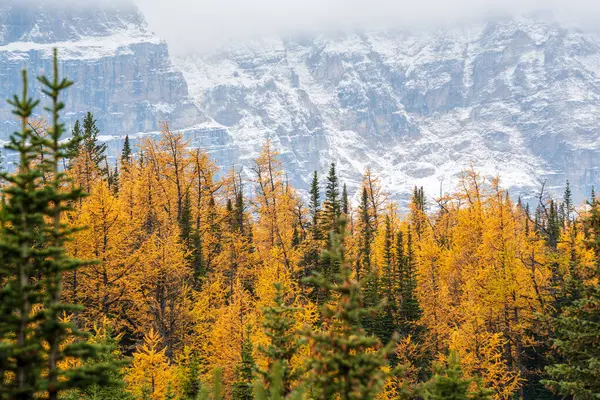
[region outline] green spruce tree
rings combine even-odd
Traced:
[[[600,286],[596,283],[588,286],[583,297],[569,306],[565,307],[560,315],[552,321],[555,329],[553,341],[560,357],[560,361],[546,368],[548,379],[541,381],[556,394],[564,396],[570,396],[574,399],[590,400],[600,398],[600,343],[598,339],[600,330]]]
[[[253,356],[253,345],[250,339],[250,329],[248,326],[247,331],[242,343],[241,354],[241,360],[236,369],[236,381],[233,383],[231,395],[232,400],[254,400],[253,390],[254,378],[254,373],[256,369],[256,365]]]
[[[299,338],[295,329],[294,309],[286,304],[283,298],[283,290],[281,284],[275,283],[276,293],[273,306],[267,307],[263,310],[264,318],[262,325],[265,333],[268,339],[268,345],[265,347],[259,346],[259,350],[266,358],[268,362],[268,369],[260,372],[265,382],[266,387],[272,389],[277,385],[279,395],[283,398],[292,392],[292,385],[298,374],[292,370],[291,360],[297,354],[300,346]],[[277,376],[277,382],[272,381]]]
[[[42,170],[32,162],[38,157],[38,146],[34,145],[35,138],[29,126],[28,121],[39,101],[28,98],[28,82],[26,74],[23,70],[23,91],[21,99],[15,95],[10,103],[14,108],[13,113],[19,117],[21,130],[12,134],[7,148],[16,152],[19,157],[19,165],[16,174],[3,173],[2,177],[8,183],[2,190],[3,200],[0,242],[0,282],[2,286],[0,294],[0,399],[32,399],[40,389],[42,377],[41,372],[43,366],[42,341],[35,336],[35,326],[42,317],[42,313],[33,307],[42,303],[44,294],[42,284],[37,278],[42,269],[45,250],[38,245],[44,241],[40,227],[44,226],[45,209],[46,203],[37,197],[42,189]]]
[[[7,198],[1,214],[0,257],[2,263],[0,280],[3,284],[0,302],[0,359],[1,368],[0,385],[2,396],[19,399],[32,399],[34,395],[56,400],[60,394],[73,389],[84,390],[94,385],[105,385],[111,382],[116,365],[112,362],[88,364],[84,361],[98,357],[101,347],[87,342],[86,336],[64,317],[78,310],[76,306],[63,303],[61,293],[63,272],[75,270],[86,263],[69,257],[64,245],[75,230],[65,224],[63,215],[83,194],[80,189],[74,189],[61,167],[63,161],[71,156],[72,144],[61,140],[65,128],[60,119],[60,112],[64,107],[59,95],[73,83],[58,76],[58,62],[55,50],[52,78],[39,77],[44,92],[50,99],[51,126],[44,138],[33,134],[28,127],[28,119],[37,103],[27,97],[27,80],[24,72],[24,90],[22,99],[15,97],[11,103],[21,121],[21,131],[12,135],[9,147],[20,155],[19,171],[4,176],[8,184],[3,190]],[[61,366],[61,360],[83,360],[81,367]]]
[[[341,214],[341,205],[339,189],[339,181],[337,176],[335,163],[332,163],[327,178],[325,197],[323,205],[323,223],[325,232],[336,231],[339,227],[338,220]]]
[[[203,364],[200,357],[196,351],[192,351],[190,357],[183,366],[184,370],[183,377],[181,382],[182,400],[196,400],[202,391],[202,386],[200,378],[204,371]]]
[[[396,299],[396,289],[394,285],[393,266],[393,235],[390,216],[386,215],[385,224],[383,269],[382,286],[383,293],[383,306],[379,313],[378,330],[377,335],[383,343],[389,342],[397,331],[397,327],[395,321],[394,314],[397,308]]]
[[[309,210],[311,217],[311,228],[312,236],[313,240],[321,240],[320,227],[320,215],[321,209],[318,176],[317,171],[314,171],[314,173],[309,194],[310,194],[309,205]]]
[[[129,138],[128,135],[126,135],[121,155],[121,164],[122,168],[125,168],[131,164],[132,160],[132,151]]]
[[[600,278],[600,204],[594,201],[591,205],[590,215],[583,221],[587,236],[586,246],[594,252],[596,263],[593,275],[586,283],[577,275],[572,276],[567,281],[568,292],[566,296],[567,301],[563,305],[558,315],[550,320],[554,331],[553,343],[557,353],[556,362],[545,369],[549,378],[541,382],[558,395],[569,396],[575,399],[595,399],[600,398],[600,343],[599,339],[600,325],[600,286],[598,282]]]
[[[190,199],[188,191],[185,194],[179,219],[179,224],[181,241],[185,244],[189,251],[192,246],[191,240],[193,227],[192,226],[192,212]]]
[[[103,385],[92,385],[82,390],[74,390],[65,397],[66,400],[96,400],[100,399],[107,400],[133,400],[131,395],[127,392],[123,381],[125,372],[121,369],[116,369],[109,373],[111,376],[111,382]],[[86,365],[92,365],[97,363],[114,364],[118,366],[125,366],[129,362],[123,355],[119,345],[120,336],[115,336],[111,326],[106,323],[103,327],[97,328],[94,334],[90,339],[93,343],[96,343],[102,346],[101,350],[96,357],[85,361]]]
[[[359,205],[360,220],[359,241],[360,239],[359,256],[356,265],[356,274],[358,279],[361,279],[365,273],[371,270],[371,244],[373,240],[373,234],[372,217],[370,211],[370,209],[367,188],[363,187],[360,206]]]
[[[71,137],[69,140],[70,145],[69,152],[72,159],[77,156],[79,152],[79,149],[83,139],[83,132],[79,120],[76,120],[71,133]]]
[[[417,277],[413,242],[411,229],[409,227],[407,238],[407,253],[405,257],[402,257],[402,262],[400,265],[400,280],[399,284],[400,290],[400,304],[399,311],[401,323],[401,333],[404,335],[414,335],[417,328],[415,325],[419,320],[422,314],[422,310],[416,295],[417,281]]]
[[[83,138],[82,142],[85,149],[90,155],[92,161],[97,167],[101,168],[106,158],[107,143],[98,143],[98,135],[100,131],[97,126],[97,122],[92,113],[88,112],[83,120]]]
[[[335,284],[322,275],[314,276],[312,280],[330,294],[331,302],[321,306],[321,315],[327,329],[322,331],[309,331],[307,335],[312,344],[312,356],[309,362],[309,387],[315,399],[330,399],[337,394],[341,400],[358,399],[373,399],[380,391],[386,379],[382,367],[387,364],[387,357],[391,350],[391,345],[383,347],[377,338],[366,333],[361,324],[362,318],[374,310],[364,309],[360,284],[351,277],[351,270],[344,250],[345,222],[339,222],[340,227],[331,234],[330,245],[327,251],[329,257],[340,265],[339,275]]]
[[[234,210],[236,230],[245,236],[248,236],[246,231],[244,222],[245,218],[245,212],[246,210],[243,193],[243,188],[240,182],[240,186],[236,189]]]
[[[344,183],[342,191],[342,196],[341,209],[342,213],[344,216],[348,216],[349,212],[349,200],[348,196],[347,187],[345,183]]]
[[[471,391],[470,387],[474,381],[465,377],[461,367],[459,357],[456,351],[452,350],[448,357],[447,364],[439,367],[435,375],[424,385],[423,396],[424,400],[491,400],[493,397],[493,391],[483,388],[479,383],[476,391]]]

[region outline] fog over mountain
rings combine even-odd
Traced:
[[[599,15],[600,7],[585,1],[526,2],[424,1],[419,2],[361,1],[274,1],[208,0],[200,2],[139,0],[140,12],[128,1],[107,0],[82,7],[81,2],[59,5],[48,0],[0,1],[0,96],[6,97],[19,90],[19,70],[24,66],[33,74],[48,69],[52,47],[59,47],[63,72],[76,82],[66,99],[69,125],[89,110],[95,114],[113,155],[118,154],[125,134],[135,140],[158,130],[161,119],[183,132],[193,145],[205,148],[220,166],[249,165],[268,137],[278,149],[295,185],[306,189],[312,170],[326,171],[329,162],[337,162],[343,180],[355,189],[365,168],[373,168],[395,199],[405,203],[414,184],[425,186],[430,198],[455,186],[462,170],[471,164],[489,178],[499,174],[515,195],[532,196],[544,180],[558,193],[568,178],[579,201],[595,186],[600,186],[600,41],[587,22]],[[0,140],[6,140],[14,125],[7,105],[0,104]],[[549,11],[535,12],[542,5]]]
[[[239,39],[263,35],[285,35],[301,33],[320,33],[333,30],[358,28],[367,29],[397,28],[426,29],[452,26],[458,23],[472,23],[503,15],[518,15],[541,11],[550,12],[562,22],[595,29],[600,15],[600,2],[585,0],[426,0],[419,1],[405,0],[274,0],[206,0],[195,2],[187,0],[174,0],[167,2],[155,0],[136,0],[153,29],[170,44],[171,50],[177,53],[214,48],[229,39]]]

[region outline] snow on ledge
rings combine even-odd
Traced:
[[[54,48],[58,49],[61,60],[95,60],[116,55],[131,54],[132,50],[128,47],[137,44],[150,44],[157,45],[166,43],[157,36],[148,32],[140,31],[137,27],[132,25],[128,29],[119,31],[109,36],[94,36],[84,37],[76,41],[69,41],[50,43],[20,42],[14,42],[0,47],[0,53],[11,53],[8,58],[15,59],[23,58],[28,52],[35,51],[41,52],[43,58],[51,56]]]

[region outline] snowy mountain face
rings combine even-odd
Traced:
[[[4,98],[21,91],[20,71],[24,68],[28,70],[31,84],[37,84],[33,78],[42,72],[51,70],[53,48],[58,48],[62,75],[76,82],[64,97],[67,112],[64,118],[69,125],[89,111],[93,112],[103,133],[114,135],[120,135],[157,130],[161,120],[169,120],[174,128],[183,128],[206,120],[202,114],[189,98],[187,86],[182,74],[174,68],[170,60],[167,45],[149,30],[144,19],[135,6],[122,3],[118,6],[98,5],[87,5],[83,7],[72,4],[62,7],[52,6],[42,0],[19,1],[15,0],[3,0],[0,4],[0,95]],[[14,119],[6,102],[0,102],[0,140],[5,140],[15,127]],[[32,93],[40,93],[39,86],[32,88]]]
[[[500,176],[506,187],[526,196],[538,190],[544,180],[561,191],[567,178],[576,189],[579,201],[600,179],[596,172],[600,163],[600,43],[596,38],[551,22],[524,18],[500,20],[488,24],[415,34],[399,31],[353,33],[297,39],[274,39],[235,44],[209,55],[192,55],[177,59],[176,64],[183,72],[197,105],[212,119],[227,128],[244,157],[252,158],[267,135],[278,146],[296,183],[305,188],[313,168],[324,172],[329,162],[337,161],[345,181],[357,184],[363,171],[369,167],[381,176],[384,184],[396,198],[406,200],[414,185],[424,185],[431,196],[453,188],[461,172],[471,164],[485,176]]]
[[[36,6],[20,6],[16,0],[5,0],[0,7],[0,96],[5,98],[20,91],[19,69],[26,67],[32,75],[49,70],[52,47],[59,47],[62,73],[76,82],[66,97],[68,124],[89,110],[95,113],[103,133],[113,138],[108,145],[112,154],[119,153],[123,135],[158,131],[160,120],[168,120],[172,128],[182,130],[193,146],[205,147],[220,166],[249,165],[268,137],[280,152],[292,183],[306,189],[313,169],[325,173],[330,162],[336,162],[343,181],[351,188],[357,186],[367,166],[381,177],[383,186],[398,200],[406,201],[414,185],[423,185],[430,196],[453,189],[461,172],[470,165],[487,177],[499,175],[514,194],[534,193],[545,180],[559,192],[568,178],[579,201],[594,185],[600,186],[600,82],[600,40],[594,36],[539,18],[516,18],[427,32],[367,31],[288,38],[272,38],[230,44],[214,52],[170,58],[166,44],[149,31],[142,15],[132,6],[95,6],[83,8],[56,9],[34,0]],[[0,103],[0,140],[5,140],[15,126],[7,105]]]

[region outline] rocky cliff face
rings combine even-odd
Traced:
[[[297,184],[306,187],[312,169],[324,170],[329,162],[337,160],[345,180],[356,185],[365,168],[370,167],[383,177],[384,184],[397,198],[406,200],[413,185],[424,185],[431,196],[452,187],[463,169],[473,166],[487,176],[500,175],[506,186],[519,193],[534,193],[545,179],[557,190],[568,179],[576,189],[578,200],[594,185],[599,186],[600,145],[600,43],[597,38],[538,17],[496,20],[487,24],[421,33],[398,31],[349,33],[334,35],[285,39],[272,39],[234,44],[208,55],[191,55],[175,60],[183,72],[198,106],[211,118],[230,132],[244,159],[253,157],[266,137],[270,137],[279,148]]]
[[[426,32],[388,31],[350,32],[289,38],[273,38],[231,44],[210,54],[192,54],[170,60],[166,44],[149,31],[143,17],[133,5],[49,7],[43,0],[28,0],[26,6],[16,0],[4,0],[0,6],[0,98],[20,91],[19,70],[25,66],[33,77],[43,70],[49,70],[52,48],[59,47],[62,73],[76,82],[67,96],[67,124],[93,111],[114,155],[119,153],[124,134],[156,132],[160,120],[168,120],[173,128],[182,130],[193,146],[205,147],[222,167],[250,163],[268,137],[279,150],[294,185],[306,188],[313,169],[325,172],[330,162],[337,161],[343,180],[357,187],[362,173],[369,167],[382,177],[384,185],[397,200],[406,201],[414,185],[423,185],[431,196],[454,187],[462,170],[471,165],[487,177],[498,175],[515,194],[534,193],[544,180],[558,191],[568,178],[579,201],[600,179],[600,39],[541,17],[500,19],[488,23]],[[7,105],[0,102],[0,140],[5,140],[15,126]]]
[[[61,74],[76,82],[65,98],[66,108],[66,121],[69,125],[76,119],[80,119],[88,110],[93,112],[103,133],[110,135],[122,135],[157,130],[161,120],[169,120],[173,128],[189,127],[207,120],[190,99],[186,83],[181,73],[174,68],[170,60],[167,45],[150,32],[143,17],[133,5],[120,2],[118,6],[106,4],[79,6],[75,3],[60,7],[49,5],[42,0],[30,0],[26,1],[6,0],[0,4],[0,95],[4,98],[21,90],[20,70],[26,67],[31,78],[43,71],[50,71],[53,48],[58,48],[61,64]],[[14,128],[9,107],[5,102],[0,102],[0,140],[5,140]],[[33,87],[32,92],[39,93],[39,87]]]

